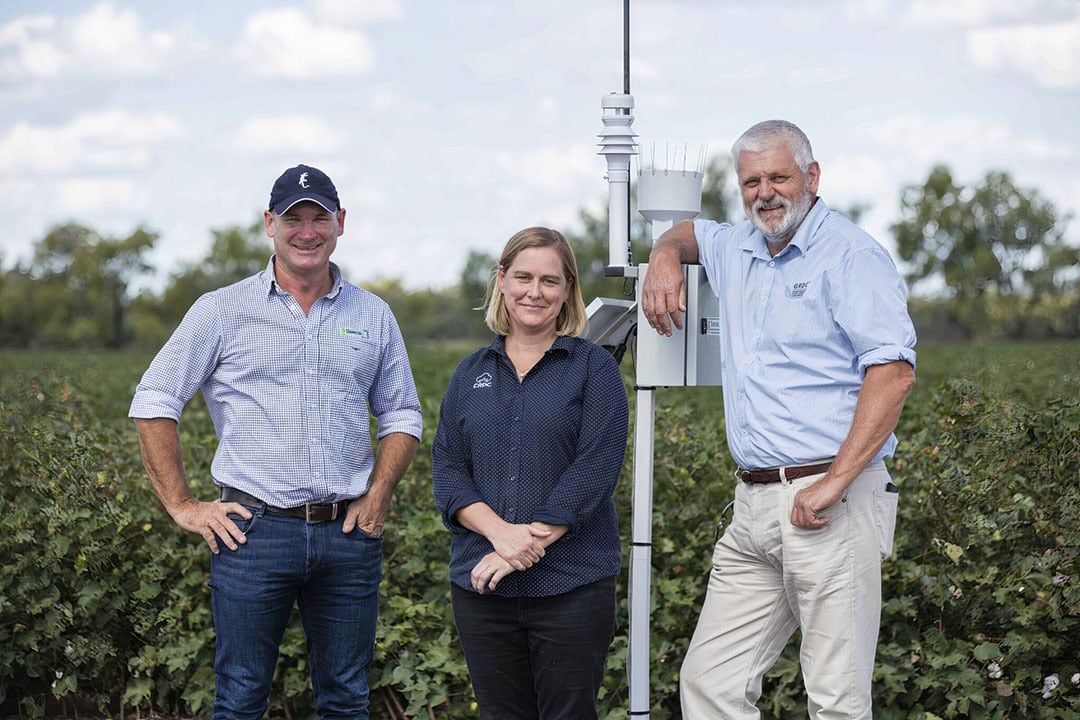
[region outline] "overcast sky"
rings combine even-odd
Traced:
[[[4,0],[0,4],[0,206],[7,225],[0,237],[0,263],[8,268],[55,224],[75,220],[104,234],[122,236],[143,225],[162,234],[151,259],[164,275],[207,251],[211,229],[254,222],[266,205],[271,184],[284,168],[301,162],[322,168],[335,180],[349,217],[335,257],[356,281],[399,276],[410,289],[456,283],[468,248],[496,252],[513,232],[533,224],[579,230],[578,210],[606,203],[605,163],[596,153],[603,94],[622,89],[622,0],[316,0],[312,2]],[[1005,170],[1070,213],[1080,210],[1080,5],[1076,0],[846,0],[747,2],[716,0],[632,0],[631,90],[636,99],[635,124],[643,147],[683,142],[724,154],[740,131],[763,118],[786,117],[807,131],[823,169],[819,194],[834,208],[869,205],[862,224],[890,250],[900,188],[925,180],[933,164],[946,163],[960,182],[975,183],[989,170]],[[1067,235],[1080,237],[1075,220]]]

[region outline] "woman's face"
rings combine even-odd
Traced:
[[[509,267],[499,269],[499,285],[510,320],[511,333],[520,332],[531,334],[544,333],[555,334],[558,316],[569,295],[570,282],[565,276],[559,254],[551,247],[531,247],[519,252]]]

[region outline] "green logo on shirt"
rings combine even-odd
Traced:
[[[340,335],[344,337],[351,336],[366,339],[370,338],[368,329],[353,329],[344,327],[340,327]]]

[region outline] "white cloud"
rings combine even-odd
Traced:
[[[341,197],[342,205],[349,210],[350,217],[356,218],[376,214],[380,215],[384,213],[393,216],[395,212],[391,201],[391,197],[380,183],[367,180],[354,184],[349,190],[349,198]]]
[[[594,155],[595,151],[591,145],[580,144],[570,147],[550,148],[498,153],[495,157],[496,168],[493,176],[514,180],[512,184],[521,188],[528,188],[530,193],[537,190],[555,195],[562,193],[566,187],[599,175],[601,171]]]
[[[372,112],[380,112],[402,107],[405,103],[405,98],[395,88],[388,86],[383,86],[374,90],[368,103],[367,109]]]
[[[119,109],[82,115],[61,126],[45,126],[22,122],[15,123],[0,139],[0,175],[68,173],[88,169],[114,170],[143,167],[150,163],[155,146],[184,136],[185,130],[179,121],[168,115],[135,115]]]
[[[103,177],[77,177],[67,179],[59,183],[56,189],[56,210],[60,215],[83,216],[111,208],[128,208],[141,205],[137,198],[138,194],[135,183],[132,179]]]
[[[145,30],[139,17],[134,10],[116,8],[112,3],[104,2],[93,6],[84,13],[62,21],[51,15],[22,16],[0,27],[0,51],[6,50],[7,57],[0,61],[0,76],[15,79],[50,79],[65,75],[151,76],[157,73],[169,62],[175,60],[177,44],[173,36],[165,32]]]
[[[887,230],[889,223],[895,216],[896,198],[895,173],[881,157],[860,154],[836,156],[823,163],[819,192],[831,209],[845,212],[855,205],[862,205],[864,212],[860,220],[860,225],[891,252],[893,243]]]
[[[823,196],[829,198],[840,196],[844,198],[844,203],[862,202],[876,205],[880,198],[879,192],[887,188],[890,198],[893,194],[892,181],[892,172],[879,157],[867,155],[842,155],[830,159],[823,165],[820,191]]]
[[[360,26],[376,22],[397,21],[402,19],[404,15],[402,4],[399,0],[365,0],[361,3],[354,0],[314,0],[314,10],[317,17],[328,22],[337,22]]]
[[[568,84],[591,84],[604,77],[612,79],[604,72],[610,68],[593,62],[572,67],[552,59],[582,56],[582,35],[568,33],[551,19],[563,10],[556,4],[534,3],[519,3],[512,6],[523,28],[530,28],[531,32],[505,38],[499,36],[491,42],[465,53],[463,59],[477,78],[485,82],[517,81],[534,86],[549,83],[561,88]],[[574,10],[574,26],[587,33],[589,48],[585,56],[594,58],[597,51],[610,45],[613,51],[609,56],[613,61],[618,57],[616,48],[621,46],[621,33],[599,31],[610,28],[611,12],[597,3],[579,3]],[[612,67],[619,67],[620,76],[622,65],[612,61]]]
[[[55,77],[68,61],[65,54],[47,39],[40,37],[53,31],[56,26],[56,18],[52,16],[37,15],[18,18],[0,27],[0,51],[9,56],[0,60],[0,77],[17,78],[27,77],[38,78]]]
[[[904,18],[909,23],[926,26],[938,26],[942,25],[971,27],[993,22],[1012,21],[1030,17],[1049,4],[1043,0],[951,0],[945,3],[938,0],[915,0],[907,6]]]
[[[850,78],[852,74],[850,68],[840,65],[813,65],[802,67],[794,70],[787,75],[786,82],[790,87],[813,86],[840,83]]]
[[[564,198],[576,186],[584,182],[592,182],[602,193],[603,187],[598,181],[603,171],[592,145],[583,144],[546,148],[494,151],[470,145],[445,145],[435,150],[435,156],[443,167],[451,168],[452,181],[462,186],[484,188],[509,197],[520,191],[538,201]],[[432,181],[445,182],[447,177],[436,177]]]
[[[308,154],[331,154],[341,150],[343,141],[340,133],[326,122],[314,116],[296,115],[251,118],[236,132],[230,147],[248,154],[278,156],[291,153]]]
[[[454,282],[469,247],[496,252],[513,232],[529,224],[548,224],[567,231],[579,227],[579,207],[604,208],[604,160],[597,155],[601,95],[623,86],[620,3],[456,1],[439,5],[403,0],[276,0],[272,3],[219,3],[214,12],[194,12],[189,4],[81,0],[71,3],[0,1],[0,191],[11,223],[0,240],[7,263],[24,255],[53,223],[74,220],[114,235],[143,222],[164,233],[153,258],[163,273],[206,252],[210,228],[252,223],[282,167],[309,161],[335,178],[350,218],[341,258],[359,281],[376,272],[401,277],[408,287]],[[1038,188],[1078,215],[1080,139],[1074,122],[1077,85],[1046,86],[1069,77],[1080,1],[984,0],[928,4],[917,0],[857,0],[864,13],[845,18],[846,0],[806,6],[786,0],[782,19],[753,4],[635,0],[632,59],[635,125],[643,147],[690,144],[691,159],[700,142],[725,159],[732,140],[754,120],[790,113],[809,133],[824,164],[822,195],[832,208],[872,202],[861,224],[883,242],[896,213],[898,188],[925,181],[931,165],[944,162],[965,185],[978,182],[989,168],[1007,171],[1020,186]],[[759,61],[766,29],[815,37],[818,53],[776,52]],[[122,62],[158,63],[155,75],[132,79]],[[716,28],[738,28],[716,53]],[[1040,23],[1037,46],[1027,25]]]
[[[843,8],[847,17],[880,20],[894,19],[909,27],[924,28],[969,28],[992,24],[1025,22],[1034,17],[1047,22],[1075,17],[1077,8],[1075,0],[950,0],[946,2],[939,0],[847,0]]]
[[[56,24],[56,17],[48,15],[28,15],[15,19],[0,27],[0,47],[11,45],[18,45],[29,40],[31,32],[51,30]]]
[[[845,7],[850,16],[871,18],[883,23],[892,21],[916,30],[963,29],[967,52],[977,67],[988,70],[1011,69],[1027,74],[1038,84],[1054,88],[1071,88],[1080,86],[1080,4],[1073,0],[914,0],[905,3],[886,0],[850,0]]]
[[[419,180],[418,184],[436,187],[446,186],[451,197],[440,196],[432,202],[433,212],[444,218],[437,234],[421,233],[424,242],[436,237],[443,249],[436,250],[437,261],[417,270],[429,275],[439,275],[439,282],[453,282],[463,260],[464,252],[448,256],[446,248],[475,248],[495,253],[513,232],[531,225],[548,225],[565,231],[579,224],[578,213],[583,198],[602,196],[605,191],[601,158],[596,158],[594,145],[584,143],[522,149],[494,151],[473,145],[445,145],[434,150],[432,168],[448,168],[446,172],[435,171]],[[484,210],[479,213],[461,212],[462,205],[454,195],[474,198]],[[406,237],[415,242],[416,227],[411,227]]]
[[[283,8],[259,13],[249,20],[244,29],[243,37],[236,50],[236,56],[253,75],[260,77],[299,79],[360,75],[368,72],[374,67],[374,53],[367,37],[360,31],[312,21],[306,13],[296,9]]]
[[[986,69],[1013,68],[1029,75],[1038,83],[1047,87],[1071,88],[1080,86],[1080,16],[1070,22],[1038,25],[1032,24],[978,29],[967,33],[967,48],[976,65]]]
[[[73,159],[77,153],[80,141],[66,128],[44,128],[21,122],[10,129],[0,140],[0,175],[12,175],[30,172],[37,174],[44,172],[61,172],[73,168]]]
[[[103,74],[138,75],[146,76],[156,74],[176,45],[175,39],[166,33],[158,31],[144,31],[136,11],[118,9],[107,2],[96,5],[75,20],[68,34],[73,60],[82,68],[99,72]]]
[[[882,124],[871,132],[878,143],[900,154],[915,165],[925,165],[936,162],[977,161],[991,166],[1007,161],[1012,162],[1057,161],[1077,155],[1075,149],[1033,134],[1018,134],[1005,123],[964,116],[944,117],[909,116],[895,118]]]

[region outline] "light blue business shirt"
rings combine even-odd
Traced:
[[[701,263],[720,302],[721,356],[726,428],[729,449],[740,468],[759,469],[806,463],[833,457],[848,434],[865,371],[869,366],[903,360],[915,367],[915,331],[907,311],[907,290],[888,252],[870,236],[841,215],[828,209],[819,197],[788,246],[771,258],[763,235],[749,220],[735,225],[704,220],[693,222]],[[897,443],[892,434],[873,461],[892,455]]]
[[[399,431],[420,438],[422,413],[401,332],[387,304],[378,297],[343,280],[337,266],[331,263],[332,290],[314,303],[306,317],[295,299],[276,285],[272,258],[265,270],[238,283],[207,293],[197,300],[147,370],[137,388],[128,416],[135,418],[179,418],[186,403],[201,389],[220,441],[211,466],[214,482],[249,493],[274,506],[295,507],[308,502],[354,498],[365,494],[373,464],[370,417],[376,418],[378,438]]]

